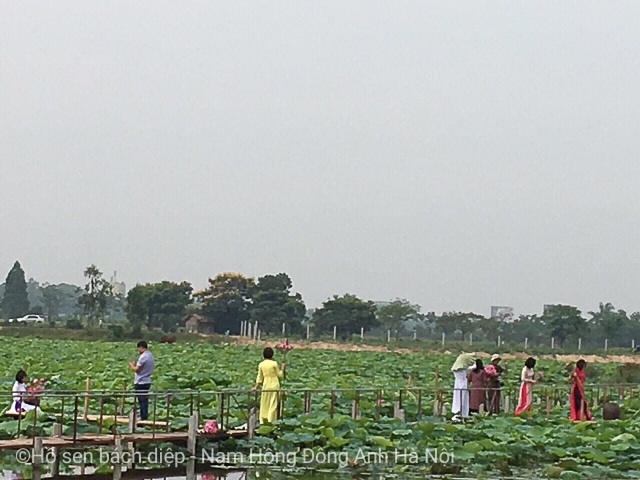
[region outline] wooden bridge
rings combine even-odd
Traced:
[[[137,392],[91,390],[88,380],[86,391],[47,392],[40,398],[45,415],[4,413],[15,418],[17,433],[10,438],[0,439],[0,451],[31,450],[33,462],[33,478],[39,478],[46,466],[42,461],[45,450],[52,450],[54,461],[50,468],[54,476],[60,472],[60,452],[65,449],[84,449],[94,447],[112,447],[118,459],[122,457],[121,452],[134,452],[137,445],[171,443],[186,445],[187,459],[196,459],[196,447],[199,442],[219,442],[231,438],[252,438],[256,435],[257,415],[260,392],[252,390],[192,391],[148,392],[150,419],[142,421],[137,418],[138,405]],[[429,417],[447,415],[453,395],[461,393],[437,385],[433,387],[414,387],[386,390],[380,388],[326,389],[281,389],[280,417],[293,417],[320,411],[332,416],[345,415],[358,419],[367,416],[377,419],[381,417],[394,417],[410,423]],[[639,386],[627,384],[585,386],[590,405],[596,407],[607,401],[621,402],[637,396]],[[541,385],[534,390],[534,407],[549,415],[554,407],[567,404],[570,386],[549,386]],[[517,399],[517,387],[513,386],[502,390],[501,412],[512,413]],[[204,432],[202,427],[208,419],[217,421],[220,431],[214,434]],[[124,469],[132,469],[134,465],[114,465],[113,478],[120,479]],[[45,426],[50,431],[53,425],[53,434],[45,434]],[[6,404],[10,404],[12,398],[6,394]]]

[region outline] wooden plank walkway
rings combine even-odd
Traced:
[[[73,441],[73,437],[69,436],[57,437],[45,437],[41,440],[44,448],[66,448],[88,446],[105,446],[114,445],[117,437],[113,435],[103,434],[85,434],[76,436],[76,442]],[[188,432],[171,432],[167,433],[134,433],[124,434],[119,436],[123,443],[164,443],[183,442],[188,440],[189,436]],[[243,438],[249,433],[245,430],[233,430],[214,434],[198,433],[197,440],[222,441],[230,437],[237,438]],[[34,442],[32,438],[19,438],[21,439],[4,440],[0,440],[0,450],[13,450],[28,449],[32,448]]]

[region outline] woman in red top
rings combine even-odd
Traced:
[[[582,359],[576,363],[576,368],[568,381],[573,381],[570,397],[570,416],[572,420],[577,421],[591,420],[591,416],[589,411],[584,389],[586,377],[584,370],[587,363]]]

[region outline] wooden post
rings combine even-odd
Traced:
[[[132,435],[136,432],[137,414],[136,409],[134,403],[134,407],[129,415],[129,431]],[[129,455],[130,459],[127,465],[127,469],[134,469],[134,462],[133,462],[135,455],[135,442],[128,442],[127,448],[129,451]]]
[[[40,479],[43,462],[43,456],[44,454],[42,438],[38,436],[34,438],[33,446],[32,463],[33,472],[32,473],[32,479]]]
[[[86,382],[85,397],[84,401],[83,416],[85,422],[86,422],[88,418],[89,408],[90,397],[91,383],[91,378],[87,376]]]
[[[336,341],[337,337],[337,326],[334,326],[333,333],[333,340]]]
[[[417,330],[414,330],[413,337],[414,340],[417,340]]]
[[[361,327],[361,331],[360,333],[361,339],[364,339],[364,327]]]
[[[311,411],[311,392],[306,390],[305,394],[304,405],[304,413],[308,415]]]
[[[555,347],[555,339],[553,336],[551,339],[551,349],[554,349]]]
[[[498,335],[498,346],[499,348],[502,344],[501,337],[502,336]]]
[[[53,457],[52,475],[54,478],[59,476],[60,472],[60,447],[53,447],[53,453],[54,459]],[[62,435],[62,424],[56,423],[54,425],[54,429],[53,436],[56,438],[60,438]]]
[[[632,339],[632,343],[631,346],[632,350],[635,350],[635,339]]]
[[[257,413],[255,407],[252,411],[250,416],[249,416],[247,428],[248,430],[248,439],[251,440],[255,438],[257,422]]]
[[[254,329],[253,333],[254,335],[254,339],[258,339],[258,324],[257,320],[254,324]]]
[[[360,398],[359,397],[359,392],[356,392],[356,396],[353,402],[352,409],[352,419],[357,420],[361,418],[360,414],[359,403]]]
[[[446,335],[443,331],[442,336],[442,345],[444,348],[445,344],[446,338]]]
[[[485,412],[485,406],[484,404],[480,404],[479,407],[479,415],[483,415]]]
[[[474,334],[470,333],[469,342],[470,345],[473,345],[473,335]]]
[[[120,436],[115,436],[115,454],[117,461],[113,466],[113,480],[120,480],[122,476],[122,465],[120,461],[123,457],[123,451],[122,440]]]
[[[394,401],[394,417],[395,419],[399,419],[400,421],[405,422],[405,410],[401,408],[400,407],[400,402],[396,401],[395,403]]]
[[[526,337],[525,340],[525,346],[524,344],[525,351],[528,347],[528,337]]]
[[[604,350],[607,351],[608,349],[608,339],[605,339]]]
[[[197,434],[199,421],[197,413],[194,413],[189,419],[188,429],[188,433],[187,448],[189,454],[189,458],[195,458],[196,454]]]
[[[257,335],[257,340],[260,341],[261,339],[261,332],[262,331],[258,330]]]
[[[582,343],[582,339],[580,337],[578,340],[578,350],[581,350]]]
[[[282,335],[284,336],[286,333],[286,323],[283,322],[282,325]]]
[[[508,413],[510,412],[510,397],[509,395],[505,395],[504,400],[504,410],[507,414]]]
[[[389,329],[387,332],[387,342],[389,343],[391,340],[391,332]]]
[[[310,337],[310,324],[308,324],[306,328],[306,339],[309,339]]]

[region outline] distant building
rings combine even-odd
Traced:
[[[491,318],[498,319],[507,322],[513,322],[515,318],[514,311],[513,307],[505,306],[491,306]]]
[[[119,295],[123,297],[125,297],[127,292],[126,285],[124,282],[118,282],[117,279],[117,271],[114,271],[113,275],[111,278],[110,283],[112,287],[112,291],[114,295]]]
[[[196,314],[191,314],[186,316],[182,319],[182,323],[184,323],[186,332],[189,333],[206,334],[210,334],[214,333],[214,322],[200,315]]]

